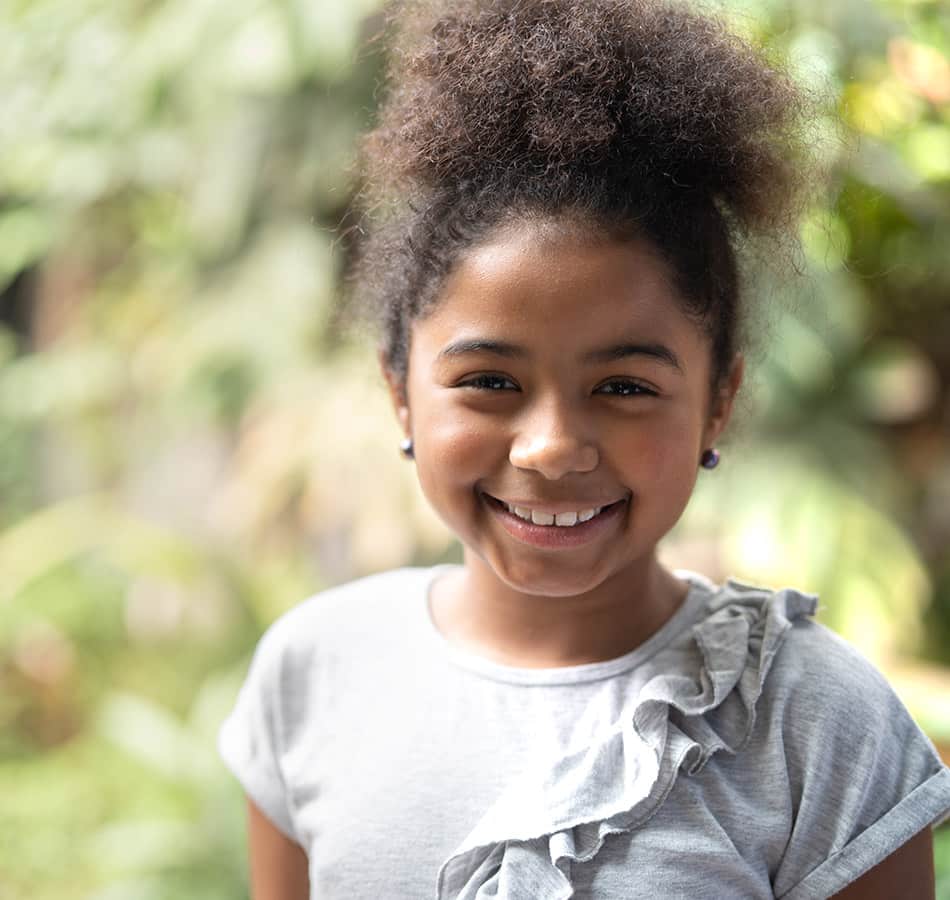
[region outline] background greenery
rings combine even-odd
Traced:
[[[216,728],[233,700],[258,635],[277,614],[324,586],[390,566],[456,558],[459,551],[420,497],[378,378],[371,343],[340,332],[332,307],[344,249],[337,227],[350,199],[347,173],[355,135],[371,121],[380,57],[368,39],[378,23],[376,0],[1,0],[0,7],[0,481],[0,900],[223,900],[247,896],[242,795],[213,750]],[[740,27],[789,57],[802,79],[834,95],[817,140],[835,165],[835,187],[805,222],[802,278],[761,277],[758,291],[771,302],[765,353],[747,393],[743,421],[665,549],[672,564],[821,592],[823,618],[881,665],[934,741],[950,747],[950,350],[950,7],[943,0],[748,0],[723,6]],[[939,897],[950,898],[950,834],[938,832]]]

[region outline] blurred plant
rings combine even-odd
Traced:
[[[936,888],[935,900],[950,900],[950,826],[943,826],[935,832],[934,841]]]

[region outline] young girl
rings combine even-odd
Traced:
[[[236,705],[220,731],[219,750],[248,793],[252,884],[256,900],[419,898],[710,898],[933,897],[931,826],[950,812],[950,773],[879,673],[843,640],[812,620],[817,598],[789,588],[778,591],[663,568],[656,547],[684,511],[698,475],[713,478],[721,436],[742,380],[739,251],[747,239],[789,226],[807,170],[795,137],[806,107],[791,81],[715,21],[666,0],[447,0],[401,7],[389,96],[365,148],[369,234],[358,285],[382,319],[381,364],[424,494],[464,545],[464,565],[389,571],[319,594],[279,618],[262,637]]]

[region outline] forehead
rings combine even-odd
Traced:
[[[594,234],[579,227],[523,224],[509,227],[465,253],[446,280],[434,309],[414,327],[414,338],[448,340],[460,330],[488,332],[524,343],[575,347],[580,343],[598,343],[624,334],[657,340],[694,342],[700,338],[698,327],[684,312],[682,299],[675,285],[672,271],[649,242],[640,239],[622,240]]]

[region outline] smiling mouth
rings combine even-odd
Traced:
[[[626,503],[626,498],[603,506],[589,507],[572,511],[557,513],[546,512],[538,509],[530,509],[514,505],[483,492],[486,499],[494,506],[523,521],[528,524],[545,528],[576,528],[586,523],[599,518],[611,512],[621,504]]]

